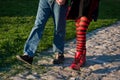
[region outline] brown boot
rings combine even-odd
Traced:
[[[53,64],[62,64],[64,61],[64,55],[60,53],[59,53],[57,54],[56,55],[56,59],[53,60]]]

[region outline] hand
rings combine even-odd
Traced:
[[[59,4],[57,5],[64,5],[66,1],[67,0],[57,0],[55,1]]]

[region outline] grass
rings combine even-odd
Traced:
[[[10,75],[14,75],[20,72],[19,71],[20,69],[24,70],[25,68],[21,67],[23,68],[16,67],[19,66],[20,66],[16,60],[15,56],[18,54],[22,54],[23,47],[26,40],[34,24],[34,22],[37,10],[38,2],[38,0],[11,0],[13,1],[7,0],[0,0],[0,55],[1,53],[0,60],[0,71],[5,74],[9,71],[12,72],[12,74]],[[92,22],[89,27],[88,32],[89,32],[98,28],[104,27],[112,24],[120,20],[120,16],[119,14],[120,10],[119,8],[120,0],[101,0],[98,21],[96,22]],[[46,25],[46,27],[41,42],[38,47],[37,52],[40,52],[47,49],[47,48],[52,47],[53,33],[53,23],[52,18],[50,18]],[[75,30],[74,21],[67,21],[66,31],[66,41],[75,38]],[[11,71],[11,69],[15,69],[18,71]],[[44,70],[43,72],[46,70],[42,67],[40,68]],[[2,75],[1,73],[0,76]]]

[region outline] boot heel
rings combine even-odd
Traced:
[[[75,58],[74,62],[71,64],[70,68],[75,70],[79,70],[81,66],[82,68],[85,64],[86,60],[86,56],[85,53],[86,55],[86,50],[82,53],[77,52]]]

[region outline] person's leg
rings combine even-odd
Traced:
[[[55,1],[55,4],[53,6],[53,17],[55,26],[54,29],[54,37],[53,46],[53,50],[54,52],[58,52],[58,60],[59,58],[59,56],[61,56],[63,57],[60,57],[61,59],[65,57],[63,55],[64,53],[64,46],[65,34],[66,20],[67,5],[66,4],[64,5],[60,5],[62,6],[58,5]],[[57,64],[57,61],[59,64],[59,61],[57,60],[54,60],[53,63]]]
[[[33,27],[31,32],[25,44],[24,49],[24,53],[32,57],[33,57],[39,42],[42,36],[45,25],[50,15],[50,8],[48,4],[48,0],[40,0],[37,14],[34,27]]]
[[[27,54],[27,57],[22,56],[19,56],[17,57],[25,60],[27,58],[28,62],[30,60],[28,58],[32,57],[33,58],[35,52],[39,42],[42,36],[45,25],[50,15],[51,11],[50,7],[48,3],[48,0],[40,0],[39,4],[36,18],[34,27],[33,27],[31,32],[25,44],[24,49],[24,55],[26,56]],[[32,61],[31,59],[30,63],[30,65]]]
[[[86,34],[90,21],[91,20],[86,17],[82,17],[76,20],[76,50],[75,57],[74,61],[70,67],[73,69],[79,70],[78,69],[85,64],[86,60]]]

